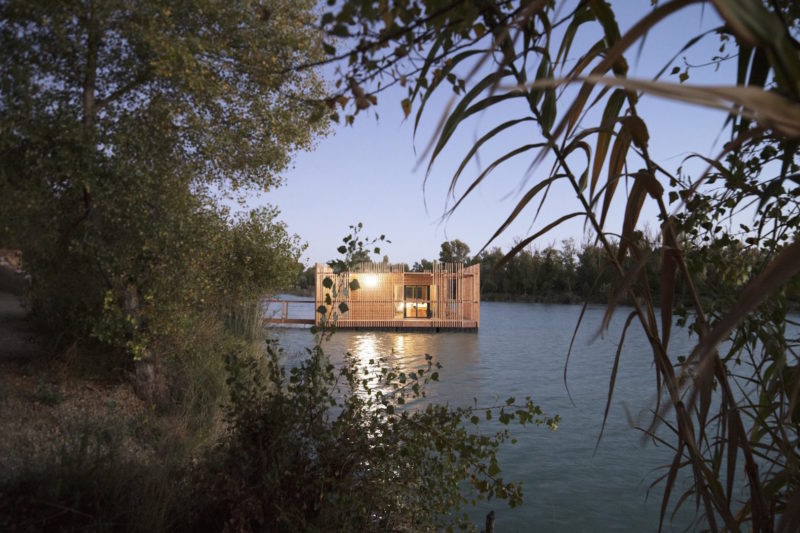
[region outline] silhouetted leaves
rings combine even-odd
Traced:
[[[366,39],[375,34],[388,41],[360,51],[376,65],[360,72],[366,77],[394,69],[402,79],[415,79],[403,110],[419,102],[414,131],[434,92],[450,86],[453,106],[438,114],[439,124],[423,157],[430,155],[428,170],[458,131],[474,125],[469,116],[504,108],[503,120],[488,125],[462,157],[450,180],[449,192],[455,200],[448,215],[481,185],[489,187],[499,164],[523,159],[527,166],[518,200],[487,246],[528,213],[525,208],[537,201],[528,218],[534,228],[545,205],[552,205],[551,188],[564,184],[577,200],[578,208],[561,206],[553,221],[516,243],[507,254],[497,249],[479,251],[484,290],[540,296],[547,288],[519,282],[519,273],[548,264],[568,265],[565,256],[578,256],[588,294],[609,293],[605,324],[621,301],[633,306],[625,331],[637,320],[650,342],[656,377],[654,417],[646,433],[664,443],[657,430],[674,433],[676,454],[666,473],[661,525],[671,497],[676,508],[691,500],[710,528],[771,530],[798,486],[797,427],[787,422],[787,409],[800,404],[800,378],[794,340],[786,331],[788,301],[800,296],[795,254],[799,207],[797,150],[800,143],[800,61],[794,37],[799,15],[791,2],[716,1],[711,4],[726,24],[689,38],[652,80],[629,79],[627,54],[653,30],[686,15],[694,0],[657,2],[622,34],[615,12],[622,7],[598,0],[560,6],[545,2],[479,4],[422,2],[418,12],[399,4],[387,6],[388,19],[405,21],[402,30],[375,14],[359,21]],[[707,162],[708,169],[697,176],[652,159],[651,146],[659,125],[638,112],[639,99],[653,96],[726,111],[731,137],[716,157],[694,154],[688,158]],[[736,79],[701,86],[690,83],[690,70],[698,68],[685,59],[682,67],[672,64],[680,56],[687,56],[702,39],[720,38],[719,55],[710,59],[713,66],[738,55]],[[581,217],[593,243],[553,261],[554,247],[536,248],[536,240],[571,219]],[[679,324],[698,336],[699,343],[692,356],[669,353],[674,309]],[[377,52],[393,40],[421,51],[415,61],[383,63]],[[528,119],[539,123],[539,132],[519,136],[518,142],[499,144],[500,135]],[[498,148],[488,166],[469,175],[466,165],[491,146]],[[642,231],[643,212],[655,212],[662,232],[661,239]],[[690,487],[674,496],[679,470],[690,476]],[[519,96],[526,97],[516,117],[508,117],[504,110]],[[611,215],[622,204],[620,227],[610,228]],[[681,83],[658,81],[668,69]],[[609,403],[619,362],[619,351],[613,365]],[[748,488],[744,499],[735,493],[743,480]],[[716,351],[727,339],[731,344],[724,355]],[[752,215],[754,221],[737,227],[738,220]],[[578,39],[593,30],[602,38]],[[565,87],[578,82],[577,92]]]

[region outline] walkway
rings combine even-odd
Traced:
[[[36,335],[34,327],[27,318],[28,310],[23,307],[19,297],[7,283],[3,283],[0,289],[0,362],[26,359],[43,352]],[[0,266],[0,275],[7,280],[9,273],[5,266]]]

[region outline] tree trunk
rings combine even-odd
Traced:
[[[96,109],[96,96],[97,66],[101,35],[94,4],[94,2],[89,1],[86,23],[87,40],[86,59],[86,67],[84,75],[83,92],[83,120],[87,130],[91,130],[94,124]]]

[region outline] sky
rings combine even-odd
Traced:
[[[421,258],[437,259],[442,241],[458,238],[468,244],[474,254],[482,248],[512,210],[526,189],[549,173],[549,165],[543,163],[527,181],[523,180],[533,156],[506,163],[480,186],[450,217],[444,217],[451,176],[476,139],[503,120],[524,116],[523,100],[511,100],[511,104],[478,117],[456,134],[426,179],[427,160],[419,159],[452,96],[447,89],[431,101],[414,141],[412,119],[404,120],[400,102],[405,96],[405,89],[380,93],[377,106],[358,115],[353,126],[334,125],[330,135],[317,141],[315,149],[297,154],[290,169],[284,174],[285,184],[276,190],[247,198],[249,207],[270,204],[278,207],[289,230],[308,244],[302,260],[308,265],[333,259],[350,224],[363,223],[365,236],[385,234],[392,242],[384,246],[378,260],[386,253],[391,262],[413,263]],[[640,102],[638,111],[650,127],[650,155],[674,173],[691,151],[714,156],[730,133],[723,130],[724,113],[645,96]],[[629,77],[649,79],[693,36],[720,23],[710,7],[691,6],[666,21],[647,37],[638,61],[636,46],[625,55],[631,67]],[[493,244],[507,251],[513,244],[566,213],[577,210],[578,204],[571,189],[559,186],[553,190],[537,219],[533,208],[527,210]],[[537,124],[530,122],[516,127],[488,149],[480,152],[480,164],[471,162],[458,183],[460,191],[495,157],[521,144],[542,141]],[[721,64],[718,72],[712,67],[691,70],[690,84],[723,84],[735,79],[735,60]],[[645,14],[651,3],[645,0],[629,0],[614,3],[622,33]],[[573,222],[544,235],[534,246],[558,245],[563,239],[572,238],[579,244],[586,238],[582,221]],[[702,63],[716,54],[720,39],[712,34],[692,52],[691,62]],[[610,212],[607,228],[621,228],[620,214],[624,208],[624,195],[618,194]],[[653,207],[645,205],[640,226],[658,227]],[[683,164],[697,175],[705,168],[691,162]],[[601,33],[579,34],[580,38],[596,40]],[[573,50],[581,50],[581,43],[576,39]],[[677,82],[676,75],[665,79]]]

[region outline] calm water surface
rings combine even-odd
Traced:
[[[661,491],[655,488],[647,497],[648,486],[663,473],[659,468],[671,461],[670,449],[642,443],[642,433],[631,427],[631,421],[646,425],[648,412],[655,405],[654,388],[655,371],[646,339],[634,322],[626,337],[610,414],[602,441],[595,453],[608,391],[609,378],[620,333],[628,310],[618,311],[606,336],[596,337],[604,309],[600,307],[588,309],[578,336],[567,372],[567,384],[574,404],[570,402],[563,378],[566,351],[580,312],[580,306],[485,302],[481,306],[481,327],[478,333],[410,333],[342,331],[335,334],[325,349],[334,356],[348,351],[365,360],[384,355],[395,364],[410,370],[424,365],[424,353],[432,354],[443,366],[440,382],[428,387],[429,398],[467,406],[477,397],[479,405],[513,396],[522,399],[528,395],[550,415],[558,414],[563,418],[556,433],[536,426],[513,431],[520,441],[504,450],[501,463],[504,479],[523,481],[525,503],[513,510],[501,501],[488,502],[473,512],[477,522],[490,509],[496,510],[496,531],[652,531],[657,530]],[[312,335],[305,329],[275,330],[291,357],[311,343]],[[669,350],[674,354],[688,354],[692,342],[685,333],[674,330]],[[665,530],[691,528],[693,516],[688,503],[686,511],[675,517]]]

